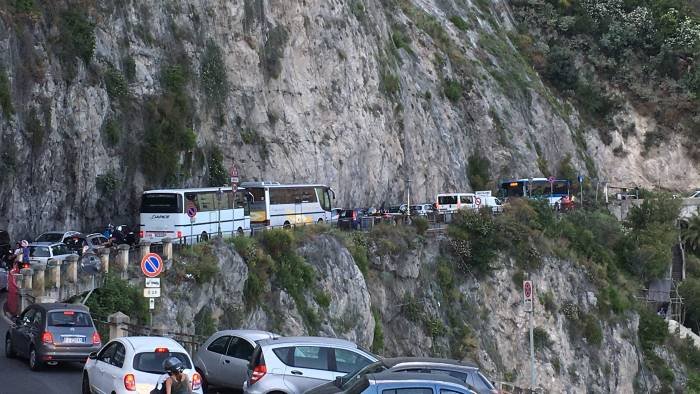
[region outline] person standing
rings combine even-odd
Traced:
[[[21,241],[22,251],[22,268],[29,268],[30,266],[30,252],[29,245],[28,241],[24,240]]]

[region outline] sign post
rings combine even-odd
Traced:
[[[187,214],[190,219],[190,241],[193,246],[193,225],[196,219],[195,219],[197,214],[197,210],[195,206],[192,206],[187,209]]]
[[[231,229],[233,237],[235,230],[235,217],[236,199],[236,195],[237,189],[239,182],[239,174],[235,163],[232,163],[229,170],[231,191],[232,193],[231,197],[232,199],[231,209],[232,219],[232,224]]]
[[[525,311],[529,313],[529,325],[530,347],[531,375],[531,382],[530,386],[531,390],[534,390],[536,386],[536,377],[535,362],[534,347],[533,324],[533,288],[532,281],[527,280],[523,282],[523,289],[524,303]]]
[[[584,176],[579,174],[578,179],[580,191],[581,203],[581,207],[583,207],[583,201],[584,203],[583,196],[583,186]]]
[[[556,180],[557,179],[553,176],[551,176],[547,179],[550,184],[550,201],[552,197],[553,199],[553,186]]]
[[[476,197],[474,201],[475,201],[475,203],[477,210],[480,209],[480,208],[482,201],[480,197]]]
[[[162,273],[164,266],[162,259],[157,253],[148,253],[143,258],[140,264],[142,272],[146,278],[145,279],[145,284],[143,292],[145,298],[149,298],[149,325],[152,329],[152,312],[155,308],[155,298],[161,297],[160,278],[157,277]]]

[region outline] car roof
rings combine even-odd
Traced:
[[[85,237],[89,238],[94,237],[104,237],[104,235],[100,233],[92,233],[85,236]]]
[[[89,308],[87,306],[80,304],[58,303],[41,303],[36,305],[43,309],[48,311],[53,310],[77,310],[82,311],[89,312]]]
[[[230,330],[224,330],[216,332],[213,336],[218,336],[231,335],[245,337],[254,341],[255,341],[279,337],[279,335],[271,332],[261,330],[241,329],[234,329]]]
[[[32,242],[34,243],[30,243],[29,246],[51,246],[56,244],[57,243],[49,242]]]
[[[366,379],[374,382],[391,381],[424,381],[456,384],[456,385],[467,388],[466,383],[452,376],[440,374],[434,374],[395,372],[386,371],[377,373],[369,374],[365,376]]]
[[[122,337],[118,339],[130,344],[132,348],[136,352],[153,352],[158,347],[167,347],[171,352],[175,350],[179,352],[187,353],[183,347],[173,339],[165,337],[149,336],[134,336],[132,337]]]
[[[463,362],[450,359],[424,357],[398,357],[394,358],[386,358],[381,360],[383,364],[390,368],[400,365],[412,364],[427,365],[438,365],[443,366],[458,367],[462,369],[473,369],[478,370],[479,368],[476,364],[469,362]]]
[[[268,339],[262,340],[259,344],[263,346],[282,344],[292,344],[297,343],[325,345],[323,346],[332,345],[345,346],[347,347],[358,348],[357,344],[348,340],[326,337],[280,337],[278,338]]]

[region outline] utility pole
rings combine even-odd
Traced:
[[[410,186],[411,182],[410,178],[407,177],[407,200],[406,213],[409,217],[410,215]]]
[[[531,373],[530,389],[535,391],[536,385],[536,377],[535,360],[534,345],[533,322],[533,285],[531,280],[525,280],[523,283],[523,293],[524,305],[525,311],[528,313],[529,319],[530,353]]]

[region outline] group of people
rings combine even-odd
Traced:
[[[29,242],[25,240],[21,240],[23,241],[16,242],[15,249],[8,249],[5,256],[3,256],[2,263],[6,269],[10,270],[17,269],[29,266],[30,261],[30,257]]]

